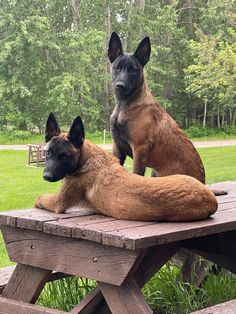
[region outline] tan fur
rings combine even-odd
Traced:
[[[210,215],[214,214],[217,209],[217,201],[213,193],[203,184],[194,178],[184,175],[178,175],[156,178],[149,178],[129,173],[121,166],[115,157],[107,153],[97,146],[85,141],[80,151],[79,148],[76,152],[80,158],[80,165],[77,172],[72,176],[68,176],[64,178],[59,193],[52,195],[45,195],[38,197],[35,203],[36,207],[41,208],[59,213],[64,213],[66,209],[77,206],[90,208],[99,213],[121,219],[159,221],[188,221],[204,219]]]
[[[168,113],[157,104],[148,87],[145,80],[143,85],[128,106],[122,108],[118,114],[118,121],[122,124],[128,124],[129,141],[133,154],[133,172],[139,174],[140,167],[150,167],[156,170],[159,176],[164,176],[176,174],[186,174],[194,177],[205,184],[205,171],[201,160],[194,146],[177,124],[169,115]],[[115,142],[113,140],[113,154],[118,157],[119,156]],[[117,114],[117,108],[115,108],[113,114]]]

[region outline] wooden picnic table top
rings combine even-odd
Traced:
[[[130,250],[137,250],[178,241],[234,230],[236,229],[236,182],[221,182],[210,186],[213,188],[228,190],[228,195],[217,197],[219,204],[218,211],[211,217],[202,221],[177,223],[163,222],[153,222],[133,221],[117,220],[113,218],[91,213],[83,209],[79,209],[65,214],[57,214],[38,209],[32,209],[4,212],[0,213],[0,225],[4,225],[38,231],[49,234],[70,238],[84,239],[105,245],[129,249]]]

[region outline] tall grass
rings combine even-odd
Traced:
[[[216,275],[211,273],[210,272],[199,288],[194,286],[177,280],[180,269],[170,263],[169,263],[162,268],[142,290],[143,294],[155,313],[161,314],[165,313],[172,314],[186,314],[215,304],[220,303],[236,298],[236,279],[233,275],[227,274],[223,271],[222,271]]]
[[[93,280],[77,277],[68,277],[63,279],[53,282],[46,284],[43,291],[38,299],[37,303],[46,307],[63,310],[64,311],[69,311],[76,305],[96,286],[96,282]]]

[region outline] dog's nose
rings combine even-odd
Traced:
[[[115,87],[117,91],[123,91],[125,86],[125,84],[121,82],[117,82]]]
[[[53,176],[48,173],[44,173],[46,174],[43,174],[43,179],[47,181],[52,182],[53,180]]]

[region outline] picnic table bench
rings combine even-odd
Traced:
[[[41,144],[28,144],[28,166],[36,165],[37,167],[41,164],[45,163],[45,154],[46,150],[45,149],[45,145]]]
[[[163,223],[118,220],[100,215],[88,213],[83,210],[59,215],[38,209],[33,209],[5,212],[0,214],[0,223],[9,256],[17,265],[11,276],[0,297],[0,314],[23,314],[27,313],[38,314],[62,314],[67,312],[45,308],[34,304],[53,271],[94,279],[98,282],[98,286],[82,300],[80,304],[75,306],[70,314],[100,314],[114,313],[119,314],[132,314],[153,313],[140,291],[141,287],[181,248],[186,248],[236,274],[236,182],[225,182],[212,185],[216,188],[228,190],[228,195],[218,197],[219,208],[214,216],[203,221],[180,223],[161,222]]]

